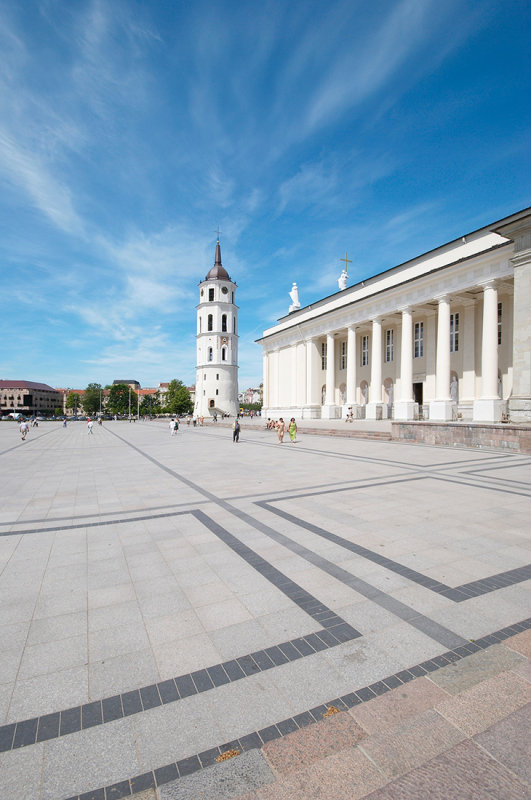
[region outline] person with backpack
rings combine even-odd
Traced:
[[[240,424],[238,419],[237,417],[234,421],[232,428],[233,432],[233,444],[234,442],[238,443],[239,441],[240,428]]]

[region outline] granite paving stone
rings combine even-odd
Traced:
[[[483,732],[473,737],[473,741],[481,747],[500,763],[509,769],[524,783],[531,786],[531,738],[528,733],[531,729],[531,703],[509,715]]]
[[[87,792],[94,787],[95,775],[98,780],[98,785],[108,785],[127,778],[140,772],[132,726],[128,719],[123,719],[46,742],[45,744],[42,781],[42,800],[56,800],[64,794],[65,775],[69,777],[69,789],[75,793]]]
[[[469,736],[481,732],[503,718],[508,714],[524,706],[531,701],[531,685],[525,680],[511,672],[503,672],[463,691],[459,694],[437,703],[436,708],[445,718]]]
[[[335,800],[357,800],[364,797],[371,791],[385,783],[385,777],[366,757],[359,749],[354,747],[342,751],[319,761],[308,767],[289,774],[276,782],[266,786],[251,794],[239,795],[233,800],[320,800],[333,796]]]
[[[193,775],[186,776],[173,783],[163,787],[159,790],[160,800],[193,800],[199,797],[203,800],[225,800],[246,792],[252,791],[274,781],[275,777],[263,755],[257,750],[251,750],[237,757],[205,769],[201,772]]]
[[[465,739],[465,734],[448,722],[435,711],[431,709],[415,715],[394,726],[371,735],[362,745],[364,751],[369,758],[389,778],[395,777],[408,771]]]
[[[176,440],[169,438],[166,421],[132,423],[108,421],[89,438],[84,425],[43,424],[28,446],[10,438],[16,427],[0,425],[0,446],[8,479],[0,484],[0,600],[2,611],[0,689],[0,724],[19,723],[5,738],[17,748],[0,756],[0,796],[60,800],[80,794],[109,800],[131,786],[154,797],[153,770],[161,781],[173,779],[202,796],[201,774],[210,769],[213,783],[250,753],[261,758],[276,779],[264,785],[233,785],[231,790],[258,797],[358,797],[376,789],[387,779],[362,749],[372,747],[390,774],[396,774],[400,741],[406,766],[452,744],[451,736],[488,735],[495,760],[496,726],[514,713],[514,726],[503,730],[508,742],[521,727],[520,708],[530,687],[528,638],[519,626],[498,637],[490,634],[530,616],[528,587],[518,569],[528,558],[529,499],[522,496],[531,471],[525,457],[302,434],[296,448],[280,448],[260,420],[244,424],[237,459],[228,427],[182,427]],[[311,736],[328,722],[329,727],[304,768],[290,752],[290,737]],[[430,590],[433,577],[452,587],[476,581],[465,600]],[[216,752],[232,745],[245,753],[230,762],[213,763]],[[282,752],[289,775],[281,774],[267,760],[267,750]],[[487,471],[500,458],[511,470],[498,470],[494,492]],[[506,768],[514,780],[523,760],[517,745],[513,745],[514,768]],[[362,741],[339,731],[341,725],[368,733]],[[339,645],[332,632],[349,631],[357,637]],[[352,711],[323,719],[330,704]],[[362,548],[353,553],[326,532]],[[382,745],[391,725],[398,732],[386,748]],[[459,652],[442,657],[453,639]],[[418,571],[416,584],[405,566]]]
[[[527,800],[529,796],[528,788],[523,784],[504,767],[485,753],[471,741],[467,740],[450,749],[375,792],[367,795],[366,800],[415,800],[423,798],[434,800],[446,800],[450,798],[458,800]]]
[[[348,748],[351,748],[363,740],[367,734],[347,713],[338,713],[309,727],[304,727],[291,735],[265,744],[263,750],[268,761],[277,773],[284,776],[310,765],[321,759]]]
[[[356,706],[349,711],[353,718],[370,734],[382,731],[405,722],[411,717],[433,708],[438,703],[448,698],[448,694],[426,678],[421,677],[410,682],[403,684],[368,703]]]
[[[506,646],[528,658],[531,658],[531,629],[511,637]]]

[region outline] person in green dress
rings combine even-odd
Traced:
[[[288,428],[289,437],[291,442],[296,442],[297,424],[296,426],[295,418],[291,418]]]

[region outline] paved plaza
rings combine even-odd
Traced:
[[[491,783],[476,795],[477,778],[440,794],[447,798],[529,798],[529,778],[516,745],[505,755],[499,751],[504,737],[525,741],[525,704],[530,700],[529,581],[531,458],[527,456],[305,434],[302,422],[298,442],[278,444],[275,433],[243,421],[240,442],[235,444],[228,426],[183,427],[172,438],[166,421],[107,422],[88,436],[86,423],[43,423],[22,442],[16,424],[0,423],[1,482],[0,487],[0,799],[5,800],[109,800],[134,795],[137,800],[244,798],[265,800],[364,797],[373,792],[377,800],[437,796],[424,771],[414,780],[421,750],[442,786],[456,764]],[[392,735],[381,725],[383,717],[402,727]],[[241,755],[217,764],[220,754],[233,750]]]

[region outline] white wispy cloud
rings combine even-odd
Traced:
[[[35,207],[41,211],[55,226],[68,233],[79,236],[83,234],[84,223],[75,209],[71,189],[56,177],[50,169],[35,152],[18,144],[5,130],[0,130],[0,170],[9,184],[17,190],[25,193]]]

